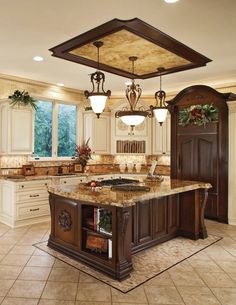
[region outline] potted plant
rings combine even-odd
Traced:
[[[33,109],[37,109],[36,100],[29,95],[29,93],[24,90],[23,91],[15,90],[13,94],[8,97],[11,101],[10,104],[13,106],[17,105],[22,106],[29,106],[33,108]]]

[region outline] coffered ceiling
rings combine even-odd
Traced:
[[[0,0],[0,73],[12,75],[52,83],[64,83],[68,87],[84,90],[90,88],[89,74],[94,73],[94,68],[59,59],[51,56],[50,48],[92,29],[114,18],[125,20],[137,17],[170,36],[213,60],[205,66],[163,76],[163,88],[167,91],[178,91],[189,85],[195,84],[218,85],[225,83],[236,83],[236,43],[235,36],[236,20],[235,16],[236,6],[236,0],[181,0],[174,4],[167,4],[163,0],[133,1],[121,0],[117,1],[109,0],[92,1],[78,0],[57,1],[53,0],[49,1],[45,0],[38,1],[34,0]],[[120,94],[124,93],[126,78],[105,72],[106,78],[105,88],[112,90],[112,94]],[[158,77],[148,79],[139,81],[145,94],[153,94],[159,87]],[[140,63],[137,72],[142,74],[149,73],[153,68],[153,61],[146,67]],[[179,62],[184,65],[189,64],[177,56],[173,60],[170,56],[169,68]],[[72,54],[79,55],[86,51],[84,47],[73,49]],[[45,59],[41,62],[35,62],[31,59],[36,55],[41,55]],[[139,41],[140,46],[139,51],[143,44],[141,37]],[[90,60],[95,58],[92,51]],[[123,37],[132,33],[122,33]],[[117,51],[118,57],[123,55]],[[120,63],[118,58],[115,64]],[[125,63],[123,68],[127,69]],[[116,47],[119,49],[119,42]]]

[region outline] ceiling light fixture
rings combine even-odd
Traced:
[[[57,86],[64,87],[64,84],[62,83],[57,83]]]
[[[162,68],[158,68],[157,70],[158,70],[160,78],[160,89],[155,93],[156,105],[154,106],[150,106],[151,111],[154,113],[156,119],[159,123],[161,126],[166,119],[166,118],[168,111],[167,104],[165,101],[166,95],[165,91],[162,90],[162,72],[166,69]]]
[[[44,60],[45,59],[41,56],[34,56],[33,59],[35,61],[40,62]]]
[[[111,91],[109,90],[105,92],[104,89],[105,76],[103,72],[99,71],[100,66],[99,59],[99,53],[100,47],[104,46],[102,41],[96,41],[92,44],[97,48],[97,71],[91,74],[90,78],[92,85],[92,91],[90,92],[86,90],[84,93],[85,97],[90,100],[91,105],[92,109],[96,114],[98,118],[105,108],[107,98],[109,98],[111,94]]]
[[[163,0],[167,3],[175,3],[179,1],[180,0]]]
[[[115,115],[116,118],[121,118],[122,122],[131,127],[131,134],[133,131],[134,127],[142,123],[147,116],[149,115],[149,111],[145,111],[143,107],[136,108],[138,102],[141,95],[142,91],[141,87],[137,84],[135,84],[134,77],[133,77],[130,84],[127,85],[126,92],[126,97],[129,103],[129,110],[126,106],[121,110],[116,112]],[[136,56],[132,56],[128,58],[132,63],[132,73],[134,76],[134,62],[138,59]]]

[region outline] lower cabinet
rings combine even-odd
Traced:
[[[161,197],[149,200],[138,202],[137,205],[132,208],[132,252],[134,253],[141,250],[149,245],[147,244],[153,245],[169,239],[178,233],[177,232],[179,225],[179,195],[173,195],[166,197]]]

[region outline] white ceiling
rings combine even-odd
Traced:
[[[236,83],[236,0],[181,0],[174,4],[168,4],[161,0],[96,0],[0,0],[0,73],[7,74],[52,83],[64,83],[66,87],[84,90],[91,89],[88,73],[94,72],[94,69],[60,59],[52,57],[48,49],[114,18],[126,20],[137,17],[143,20],[209,58],[214,60],[205,67],[163,76],[163,89],[170,91],[180,90],[189,85],[198,84],[215,85],[225,83]],[[120,94],[124,92],[126,78],[106,73],[105,89],[111,89],[113,94]],[[145,94],[155,93],[159,86],[159,81],[156,77],[152,79],[139,81]],[[33,62],[32,57],[39,54],[46,59],[42,62]]]

